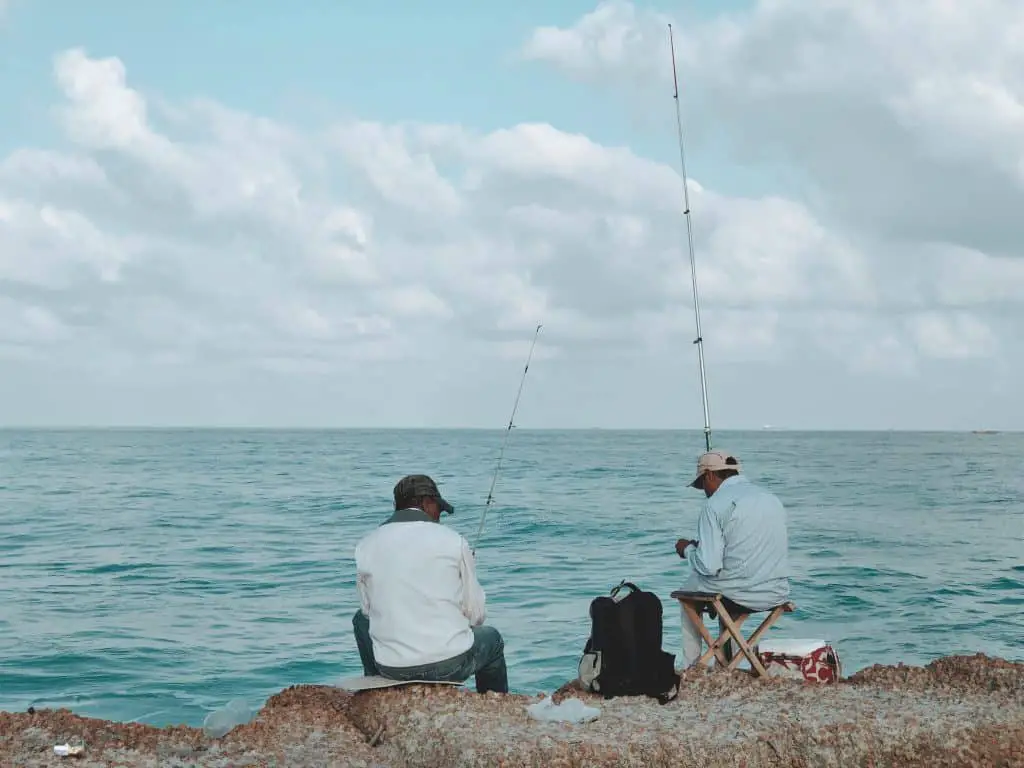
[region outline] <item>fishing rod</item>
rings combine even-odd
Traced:
[[[481,518],[472,550],[474,555],[484,528],[486,517],[493,500],[493,494],[507,443],[514,425],[515,416],[518,406],[538,335],[543,325],[537,325],[520,382],[503,440],[485,505]]]
[[[677,71],[672,26],[669,22],[668,26],[671,55],[677,130],[684,200],[684,215],[686,219],[696,327],[696,338],[693,343],[697,345],[703,406],[705,443],[707,452],[711,450],[711,433],[705,365],[701,325],[690,206],[688,188]]]

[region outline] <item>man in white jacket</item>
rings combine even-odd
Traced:
[[[486,620],[485,594],[476,577],[474,558],[466,539],[456,531],[438,524],[442,511],[452,515],[454,508],[442,497],[433,479],[425,475],[408,475],[394,486],[394,515],[360,541],[354,551],[361,608],[353,617],[354,634],[366,676],[378,675],[397,680],[429,680],[461,682],[474,675],[477,692],[508,692],[503,638],[497,630],[482,623]]]

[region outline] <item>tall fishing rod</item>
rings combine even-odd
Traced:
[[[484,528],[484,524],[490,507],[493,501],[493,494],[507,443],[514,425],[515,416],[533,353],[537,338],[543,325],[537,325],[524,368],[509,420],[502,443],[491,484],[472,550],[474,555]]]
[[[672,26],[669,22],[668,26],[671,56],[678,141],[684,198],[684,215],[686,219],[696,327],[696,340],[692,343],[697,344],[704,417],[704,430],[706,451],[711,451],[711,432],[702,334],[692,228],[681,114],[676,62]]]

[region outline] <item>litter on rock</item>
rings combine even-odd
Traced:
[[[73,746],[66,743],[62,745],[54,745],[54,751],[55,755],[63,757],[78,757],[84,753],[84,746],[78,745]]]
[[[600,714],[600,709],[584,705],[582,701],[574,698],[566,699],[555,705],[549,695],[543,699],[528,706],[527,711],[531,717],[537,720],[551,722],[569,722],[580,723],[595,720]]]
[[[244,700],[234,699],[222,708],[209,713],[204,720],[203,729],[206,735],[211,738],[221,738],[235,728],[251,721],[254,714]]]

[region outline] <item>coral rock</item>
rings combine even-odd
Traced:
[[[83,718],[64,710],[0,714],[0,765],[34,766],[73,765],[82,768],[98,766],[244,766],[463,766],[702,766],[880,768],[977,766],[1024,767],[1024,664],[977,656],[942,658],[924,667],[870,667],[837,684],[817,685],[781,678],[757,679],[743,673],[689,669],[683,676],[678,699],[665,705],[642,696],[605,700],[569,682],[552,695],[556,703],[572,696],[602,710],[598,720],[584,724],[539,722],[530,718],[526,708],[539,697],[474,693],[470,690],[419,685],[349,694],[331,686],[297,685],[271,697],[254,720],[217,739],[207,739],[200,729],[181,726],[161,728]],[[53,755],[53,744],[85,744],[83,758],[61,758]]]

